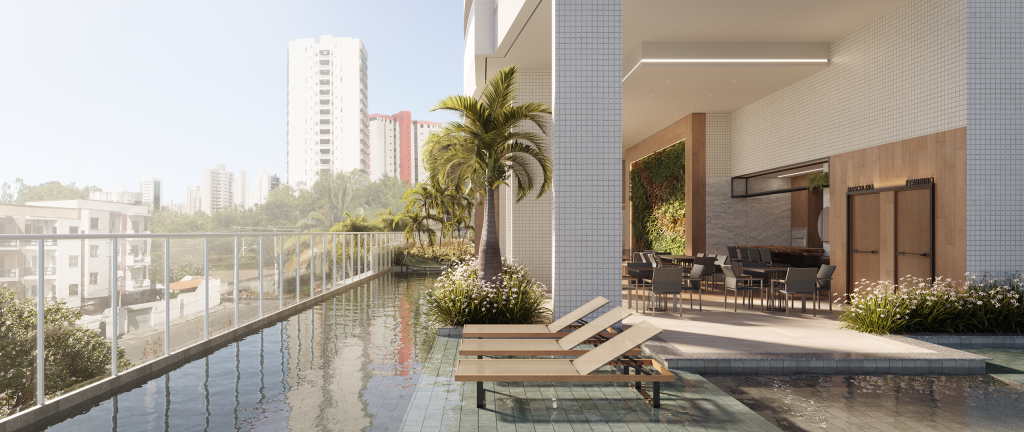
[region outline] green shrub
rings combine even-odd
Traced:
[[[477,275],[478,268],[476,258],[453,263],[441,276],[436,283],[434,288],[428,292],[426,300],[426,315],[438,325],[461,326],[468,324],[527,324],[548,322],[551,312],[545,305],[545,287],[531,278],[526,268],[511,260],[503,259],[502,283],[479,282]]]
[[[111,345],[95,331],[75,324],[83,316],[79,310],[68,306],[61,300],[44,304],[45,374],[44,392],[49,396],[58,395],[67,389],[98,377],[110,375]],[[14,291],[3,284],[0,288],[0,419],[35,403],[36,337],[36,303],[34,299],[16,300]],[[118,369],[123,371],[133,367],[122,348],[118,349]]]
[[[432,246],[413,244],[409,244],[404,253],[415,255],[430,260],[442,262],[450,262],[466,260],[473,258],[475,254],[474,246],[473,242],[465,239],[446,239]]]
[[[967,333],[971,332],[1020,333],[1024,330],[1024,306],[1021,302],[1024,295],[1024,278],[1018,276],[994,279],[971,277],[964,282],[941,278],[931,281],[907,276],[896,283],[886,281],[870,284],[864,280],[851,296],[850,300],[842,305],[843,311],[839,319],[845,327],[864,332],[879,334],[917,332]]]

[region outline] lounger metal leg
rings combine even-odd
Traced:
[[[652,404],[654,408],[660,408],[660,382],[653,382],[653,387]]]
[[[485,398],[484,393],[483,382],[477,382],[477,408],[485,408]]]
[[[806,313],[806,294],[801,293],[802,311],[802,313]]]

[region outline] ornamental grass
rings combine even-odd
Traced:
[[[950,333],[1010,333],[1021,334],[1024,329],[1024,305],[1021,300],[1024,295],[1024,277],[1019,275],[992,279],[968,276],[964,282],[939,277],[935,280],[905,277],[894,283],[887,281],[872,283],[862,280],[847,303],[840,301],[843,312],[839,318],[844,327],[864,332],[878,334],[927,332]]]
[[[454,262],[438,279],[434,288],[427,293],[426,302],[426,314],[432,321],[445,326],[463,326],[467,324],[531,324],[548,322],[552,311],[545,306],[545,286],[531,278],[527,269],[513,260],[503,259],[503,269],[501,280],[480,282],[478,278],[477,258]]]

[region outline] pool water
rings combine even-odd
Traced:
[[[436,328],[425,322],[420,312],[421,299],[435,279],[430,277],[387,274],[320,303],[200,359],[101,403],[85,412],[48,427],[49,431],[183,431],[388,430],[401,425],[436,337]]]
[[[986,373],[1006,380],[1024,385],[1024,350],[1019,349],[999,348],[991,349],[965,349],[965,351],[991,358],[986,365]]]
[[[787,431],[833,430],[846,431],[869,430],[912,430],[921,431],[970,430],[1019,431],[1024,423],[1024,390],[987,375],[979,376],[814,376],[758,377],[712,376],[708,380],[781,429]]]

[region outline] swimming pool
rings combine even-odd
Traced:
[[[436,336],[436,328],[422,319],[420,300],[434,281],[433,277],[387,274],[318,304],[200,359],[103,402],[71,418],[60,419],[46,431],[109,430],[113,431],[222,430],[381,430],[401,424]]]

